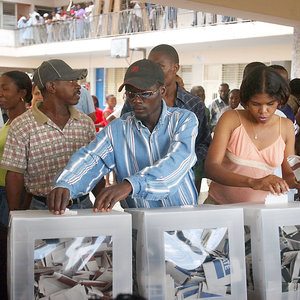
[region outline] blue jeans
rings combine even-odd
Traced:
[[[5,187],[1,186],[0,187],[0,222],[6,227],[8,226],[9,210],[6,195]]]
[[[90,200],[89,195],[85,195],[87,196],[81,201],[78,200],[77,204],[76,201],[75,199],[74,202],[74,203],[71,209],[80,209],[93,208],[93,204]],[[30,209],[33,210],[47,210],[48,208],[45,203],[38,200],[33,196],[32,195],[32,200],[30,205]]]

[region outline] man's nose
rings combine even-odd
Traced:
[[[135,102],[139,103],[143,102],[143,101],[142,97],[138,94],[135,94],[135,95],[132,101]]]

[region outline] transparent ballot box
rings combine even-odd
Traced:
[[[234,207],[244,207],[245,235],[246,262],[247,276],[247,291],[249,300],[293,300],[300,299],[300,203],[294,202],[290,202],[285,204],[267,205],[261,204],[241,204]]]
[[[107,213],[95,213],[90,209],[77,210],[77,215],[54,215],[46,211],[18,211],[12,212],[9,227],[8,252],[8,278],[10,299],[20,300],[37,299],[48,300],[71,299],[110,299],[121,293],[131,293],[132,289],[132,267],[131,218],[130,214],[114,211]]]
[[[134,291],[148,299],[156,300],[203,299],[207,298],[214,299],[246,299],[246,282],[244,252],[243,211],[238,208],[220,209],[222,206],[213,206],[203,205],[194,207],[139,209],[127,209],[126,212],[132,213],[133,233],[133,257]]]

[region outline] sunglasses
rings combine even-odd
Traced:
[[[133,100],[137,97],[141,98],[142,99],[148,99],[152,97],[154,95],[160,90],[158,89],[155,91],[147,91],[135,93],[136,92],[127,91],[125,92],[127,99],[132,101]]]

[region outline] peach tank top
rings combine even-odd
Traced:
[[[234,173],[254,178],[261,178],[273,173],[276,168],[282,164],[284,157],[285,143],[281,135],[281,118],[280,116],[279,135],[275,142],[269,146],[261,150],[258,150],[247,133],[241,121],[239,113],[237,112],[240,120],[240,124],[232,133],[227,146],[226,154],[222,163],[225,168]],[[245,202],[253,202],[264,203],[264,201],[269,192],[254,190],[250,188],[232,187],[212,182],[209,189],[209,195],[219,204],[223,204]]]

